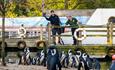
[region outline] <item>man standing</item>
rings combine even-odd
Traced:
[[[67,16],[67,20],[68,19],[66,23],[66,25],[70,25],[72,34],[73,36],[73,45],[78,45],[78,40],[76,40],[75,36],[74,38],[74,33],[77,28],[79,28],[78,21],[77,19],[72,17],[73,16]],[[79,35],[79,32],[77,32],[77,35]]]
[[[48,16],[47,18],[45,13],[43,16],[49,21],[50,21],[51,25],[53,26],[52,31],[52,35],[56,35],[56,34],[60,35],[61,33],[61,29],[59,28],[60,26],[60,21],[59,17],[55,14],[54,10],[52,10],[50,11],[51,15],[48,19]],[[56,37],[53,37],[53,40],[54,44],[58,44],[56,42]],[[60,40],[59,42],[60,38],[59,36],[58,39],[58,43],[60,43]]]

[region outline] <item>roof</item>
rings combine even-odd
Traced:
[[[112,16],[115,16],[115,8],[100,8],[98,9],[93,13],[91,17],[86,24],[89,25],[106,25],[108,23],[108,19]]]

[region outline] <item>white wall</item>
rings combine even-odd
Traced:
[[[87,25],[106,25],[108,21],[108,18],[112,16],[115,16],[115,8],[99,8],[101,9],[97,9],[93,14],[89,20],[88,19]]]

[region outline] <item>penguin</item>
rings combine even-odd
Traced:
[[[27,46],[24,50],[24,59],[27,65],[30,65],[31,63],[30,51],[28,47]]]
[[[73,59],[74,61],[72,50],[70,48],[68,51],[68,64],[71,68],[73,65]]]
[[[87,64],[87,60],[88,56],[86,53],[83,53],[82,56],[83,59],[82,64],[84,69],[86,70],[90,70]]]
[[[93,69],[98,70],[102,69],[101,68],[100,62],[95,58],[93,58]]]
[[[82,53],[79,49],[78,51],[77,49],[76,53],[75,57],[76,56],[78,60],[75,61],[78,63],[78,70],[83,70],[81,69],[88,70],[89,70],[86,60],[87,58],[87,54],[86,53]]]
[[[87,65],[89,69],[93,69],[93,61],[91,57],[90,59],[90,57],[87,53],[87,58],[86,59]]]
[[[39,59],[40,57],[39,62],[40,60],[40,65],[42,65],[44,61],[45,57],[45,54],[43,49],[40,53]]]
[[[57,69],[61,70],[61,66],[62,68],[59,57],[59,53],[56,47],[55,46],[51,46],[48,48],[47,57],[47,69],[50,70],[59,70]]]
[[[82,52],[78,50],[76,50],[76,56],[78,60],[78,70],[82,70],[80,69],[84,67],[84,66],[82,54]]]
[[[36,61],[37,63],[36,58],[37,57],[33,57],[32,60],[32,65],[36,65]]]
[[[63,67],[66,67],[67,63],[66,62],[66,55],[64,51],[62,51],[60,59],[60,62]]]
[[[78,60],[79,62],[80,60],[81,55],[82,57],[82,52],[80,51],[76,51],[76,56]]]

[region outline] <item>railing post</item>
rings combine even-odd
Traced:
[[[9,30],[8,34],[9,40],[11,37],[11,32]]]
[[[110,21],[107,25],[107,43],[108,45],[112,45],[113,43],[113,23],[111,22]]]
[[[80,40],[78,40],[78,46],[81,46],[82,45],[82,41]],[[79,36],[81,39],[82,35],[82,31],[79,31]]]
[[[52,24],[48,23],[48,47],[50,45],[51,41],[51,25]]]
[[[82,45],[82,40],[78,40],[78,46],[81,46]],[[81,38],[82,37],[82,31],[79,31],[79,35],[78,36]],[[82,28],[82,26],[81,25],[79,25],[79,28]],[[79,24],[79,23],[78,23]]]
[[[40,39],[42,42],[43,38],[43,27],[41,23],[40,28],[41,28],[40,31]]]
[[[113,43],[113,23],[111,21],[110,26],[110,45],[114,44]]]
[[[109,46],[109,25],[110,23],[108,21],[107,26],[107,43]]]

